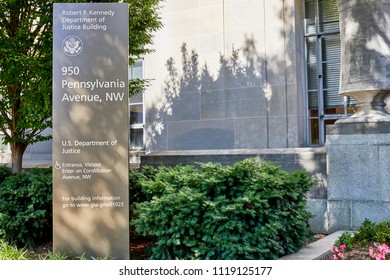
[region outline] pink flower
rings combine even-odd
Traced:
[[[330,249],[333,254],[334,261],[335,260],[339,259],[340,260],[344,259],[344,253],[347,247],[347,246],[343,244],[338,247],[336,246],[331,246],[331,248]]]
[[[388,244],[378,244],[374,243],[375,248],[371,246],[369,248],[369,253],[371,257],[377,260],[385,260],[387,252],[388,253],[390,253],[390,248],[386,245]]]

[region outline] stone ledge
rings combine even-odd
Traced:
[[[280,260],[318,260],[330,252],[330,248],[335,242],[342,234],[345,231],[337,231],[315,242],[309,244],[305,246],[296,253],[284,256],[285,257],[280,258]]]
[[[355,134],[385,134],[390,133],[390,122],[367,122],[365,123],[334,123],[336,124],[326,126],[326,135],[332,135]]]
[[[147,153],[142,157],[155,156],[172,156],[183,155],[187,156],[206,155],[254,155],[259,154],[263,155],[272,154],[284,154],[307,153],[319,153],[326,154],[326,148],[322,147],[303,147],[299,148],[281,148],[259,149],[237,149],[205,150],[175,150],[159,151]]]

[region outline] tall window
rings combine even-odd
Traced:
[[[129,144],[130,150],[140,150],[144,149],[144,110],[143,103],[144,99],[143,92],[134,96],[130,97],[129,107],[130,115],[130,121],[129,125],[130,131],[130,142]],[[130,79],[143,79],[143,61],[139,60],[130,67],[129,71]]]
[[[308,115],[308,132],[310,145],[323,145],[325,141],[325,127],[329,124],[333,124],[336,120],[353,112],[355,101],[348,97],[339,96],[340,64],[340,33],[336,0],[305,0],[305,28],[306,56]]]

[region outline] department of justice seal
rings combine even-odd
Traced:
[[[75,56],[81,53],[82,49],[83,49],[83,45],[82,41],[79,37],[75,36],[68,36],[63,40],[62,47],[65,54],[71,56]]]

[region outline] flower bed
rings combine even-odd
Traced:
[[[388,245],[390,242],[390,221],[384,221],[376,224],[367,219],[366,219],[356,233],[345,232],[336,240],[335,244],[331,246],[329,254],[322,259],[343,260],[390,260],[390,249]]]

